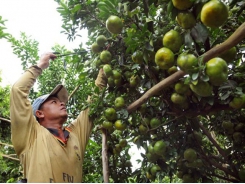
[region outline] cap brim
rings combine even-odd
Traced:
[[[51,96],[55,96],[62,102],[63,102],[67,103],[68,99],[68,93],[67,89],[62,85],[60,84],[56,86],[53,90],[48,96],[46,99],[50,97]]]

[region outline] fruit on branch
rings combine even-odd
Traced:
[[[228,67],[226,61],[221,58],[217,57],[210,60],[206,63],[206,74],[207,74],[209,78],[209,82],[213,85],[215,86],[219,86],[221,85],[228,80]]]
[[[195,86],[192,82],[190,85],[191,90],[196,94],[202,97],[207,97],[212,95],[213,89],[212,84],[211,86],[208,82],[202,81],[201,80],[199,81],[198,82]]]
[[[194,1],[188,0],[172,0],[173,6],[179,10],[185,10],[191,7],[192,7]]]
[[[165,70],[163,69],[168,69],[174,65],[174,53],[169,49],[165,47],[161,48],[156,52],[155,57],[155,63],[160,67],[158,68]]]
[[[229,14],[228,7],[222,2],[218,0],[211,0],[204,4],[204,6],[202,8],[200,17],[203,24],[211,28],[217,28],[223,25],[228,18]]]
[[[183,41],[182,37],[179,32],[178,32],[174,30],[171,30],[169,31],[164,35],[163,40],[163,46],[168,48],[173,52],[175,53],[178,52],[183,43]]]
[[[179,12],[177,15],[176,20],[179,25],[184,29],[189,29],[193,28],[196,24],[196,20],[194,16],[191,12]]]
[[[120,34],[123,28],[123,23],[121,19],[118,16],[112,15],[106,20],[106,27],[109,32],[113,34]]]

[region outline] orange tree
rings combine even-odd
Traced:
[[[69,41],[77,38],[80,29],[87,29],[89,38],[86,47],[87,53],[80,63],[86,70],[86,78],[90,80],[95,79],[99,69],[104,68],[109,83],[101,94],[96,90],[91,90],[91,94],[99,93],[93,96],[90,115],[94,118],[94,123],[97,130],[102,130],[102,141],[97,131],[92,135],[92,139],[99,144],[103,141],[103,151],[104,181],[121,182],[228,182],[244,182],[245,156],[244,150],[245,140],[245,94],[244,76],[245,66],[243,56],[244,46],[245,26],[244,1],[240,0],[223,1],[219,0],[130,0],[72,0],[68,1],[56,0],[59,5],[57,10],[63,18],[63,33],[67,34]],[[129,152],[131,143],[136,144],[138,148],[142,147],[146,151],[141,154],[143,160],[137,160],[142,166],[132,172]],[[87,176],[100,171],[85,159],[85,182]],[[97,150],[93,152],[88,146],[92,160],[102,166]],[[126,140],[127,144],[120,144],[120,140]],[[122,97],[120,106],[117,97]]]

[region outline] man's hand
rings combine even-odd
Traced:
[[[49,61],[51,60],[49,59],[54,60],[57,56],[51,52],[47,52],[47,53],[42,54],[38,63],[37,62],[37,66],[43,70],[44,69],[48,68],[50,63]]]

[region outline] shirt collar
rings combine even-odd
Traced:
[[[66,145],[67,141],[69,137],[69,135],[71,131],[71,129],[67,127],[66,126],[63,130],[65,139],[66,141],[65,142],[61,140],[58,136],[59,136],[58,131],[57,129],[51,128],[46,128],[50,133],[54,135],[57,140],[63,145]]]

